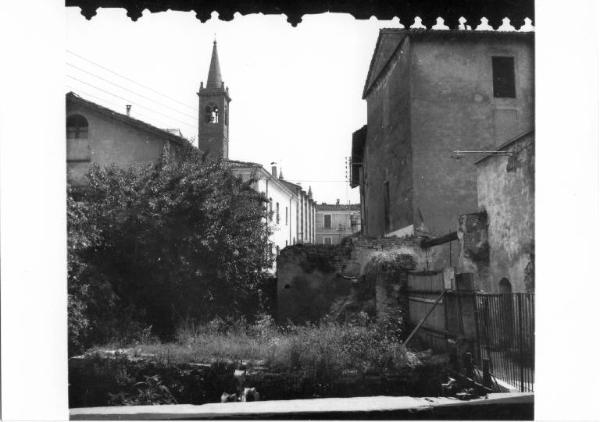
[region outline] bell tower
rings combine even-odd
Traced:
[[[228,137],[229,115],[229,104],[231,100],[228,89],[225,85],[222,79],[217,50],[217,43],[215,39],[213,46],[211,61],[205,87],[202,81],[198,92],[199,100],[198,148],[204,152],[208,152],[208,158],[213,160],[224,159],[228,159]]]

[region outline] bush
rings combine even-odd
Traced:
[[[173,339],[176,327],[183,320],[209,321],[217,315],[239,318],[255,312],[259,305],[259,290],[272,259],[264,220],[266,198],[251,188],[252,181],[244,182],[234,176],[224,163],[203,161],[194,150],[190,150],[182,161],[170,161],[165,153],[159,164],[125,169],[92,167],[88,176],[89,184],[85,190],[75,193],[70,188],[68,197],[69,299],[69,334],[71,354],[93,344],[101,344],[111,341],[130,341],[144,328],[151,326],[154,333],[165,339]]]

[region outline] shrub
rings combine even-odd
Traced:
[[[189,150],[182,161],[172,162],[164,155],[159,164],[125,169],[92,167],[88,176],[89,186],[76,195],[69,189],[68,207],[69,277],[69,336],[72,353],[89,346],[119,340],[128,342],[143,328],[151,326],[153,333],[164,339],[173,339],[178,322],[184,320],[209,321],[217,315],[239,318],[248,313],[255,313],[259,303],[259,290],[266,270],[272,261],[265,222],[265,198],[251,187],[251,181],[245,182],[234,176],[224,163],[203,161],[194,150]]]

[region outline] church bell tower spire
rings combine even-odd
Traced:
[[[210,159],[228,159],[228,146],[229,104],[231,100],[228,89],[223,82],[220,66],[217,48],[216,38],[213,43],[212,55],[205,87],[202,82],[198,93],[199,103],[198,146],[203,152],[207,152]]]

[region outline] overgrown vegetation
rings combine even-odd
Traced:
[[[267,315],[252,322],[216,319],[206,324],[185,324],[178,332],[176,341],[164,343],[152,338],[143,343],[111,345],[107,348],[122,347],[116,355],[104,355],[101,348],[90,350],[84,358],[77,359],[70,364],[70,394],[71,406],[93,406],[111,404],[146,404],[171,403],[173,399],[180,403],[202,403],[219,401],[222,392],[235,392],[234,369],[243,367],[248,369],[247,385],[257,388],[263,399],[285,399],[309,397],[332,397],[386,394],[436,395],[445,376],[445,362],[424,362],[415,354],[405,349],[398,338],[390,334],[386,328],[372,322],[363,313],[352,323],[340,323],[325,321],[317,325],[277,327]]]
[[[144,343],[114,344],[109,348],[119,347],[131,350],[136,355],[152,356],[156,360],[176,363],[226,361],[239,362],[243,361],[258,362],[275,370],[300,369],[326,375],[337,376],[346,371],[358,371],[362,373],[373,371],[392,371],[411,364],[411,355],[401,343],[400,339],[384,326],[369,321],[366,315],[362,313],[354,323],[340,323],[329,321],[301,326],[292,325],[277,327],[269,316],[264,315],[251,325],[243,320],[236,321],[217,318],[207,324],[200,325],[189,323],[178,329],[177,341],[165,343],[155,340]]]
[[[75,192],[69,188],[68,201],[68,248],[69,344],[71,353],[77,353],[94,344],[103,344],[118,339],[132,341],[154,333],[163,339],[173,338],[178,324],[184,320],[203,322],[209,321],[217,315],[236,318],[256,312],[260,307],[260,287],[265,279],[265,270],[272,262],[265,219],[265,197],[251,188],[251,181],[243,182],[232,174],[223,163],[204,161],[198,152],[190,148],[181,160],[170,160],[166,151],[158,164],[126,169],[92,167],[88,176],[89,184],[85,190]]]

